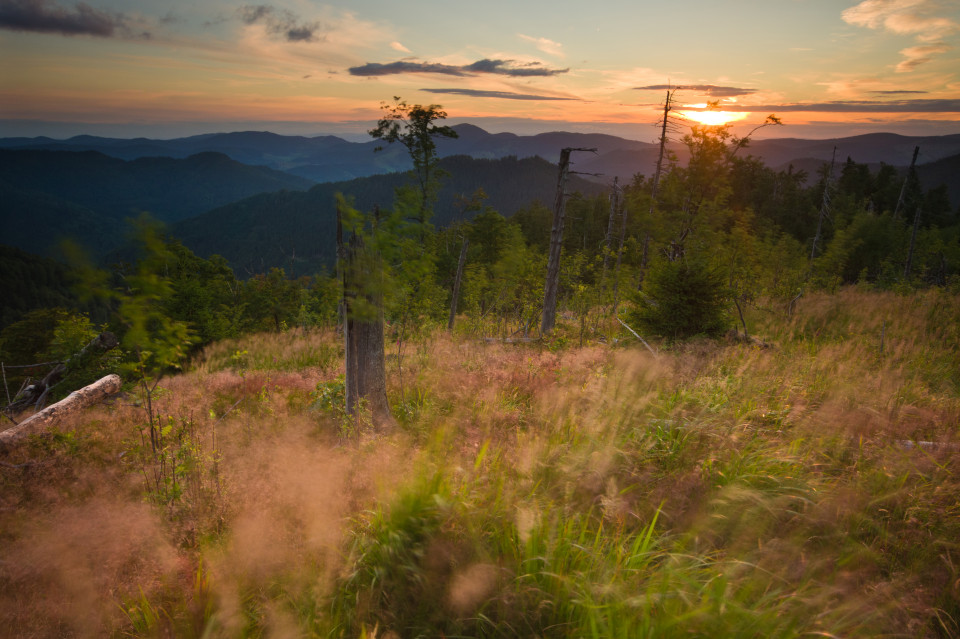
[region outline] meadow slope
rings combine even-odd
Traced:
[[[583,347],[572,347],[578,327],[562,327],[552,340],[530,344],[486,343],[473,334],[430,332],[388,354],[388,382],[398,428],[380,435],[340,414],[342,348],[333,331],[260,334],[209,346],[185,373],[164,379],[157,405],[166,426],[156,454],[143,436],[144,412],[129,395],[76,416],[53,432],[0,452],[0,628],[16,637],[398,637],[431,636],[650,637],[958,637],[960,626],[960,298],[939,289],[902,295],[850,289],[800,298],[791,316],[780,303],[757,311],[753,331],[774,346],[698,340],[648,351],[610,324]]]

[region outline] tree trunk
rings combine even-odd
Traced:
[[[605,239],[605,246],[603,258],[603,275],[605,278],[608,268],[609,258],[612,252],[612,244],[615,218],[620,206],[620,188],[618,182],[618,177],[614,176],[613,188],[610,197],[610,209],[606,234]]]
[[[448,322],[448,331],[452,331],[454,326],[462,277],[469,242],[469,238],[465,236],[463,242],[459,259],[453,288],[450,312]]]
[[[544,294],[544,304],[541,322],[541,332],[544,336],[553,330],[555,323],[556,307],[559,282],[560,259],[562,246],[566,198],[565,185],[569,173],[570,155],[573,151],[597,152],[596,148],[567,148],[561,149],[558,184],[555,202],[553,225],[551,229],[551,238]]]
[[[917,233],[921,214],[921,207],[918,206],[915,214],[912,231],[908,253],[906,260],[904,272],[904,278],[907,279],[910,277]]]
[[[338,208],[337,242],[343,288],[342,304],[343,308],[345,364],[345,397],[347,414],[357,417],[362,409],[369,411],[375,428],[389,427],[395,424],[387,401],[384,346],[383,300],[379,280],[381,267],[379,257],[366,249],[361,237],[354,235],[347,246],[343,240],[342,219]]]
[[[375,319],[362,321],[348,316],[347,322],[349,326],[345,332],[349,337],[347,352],[350,360],[347,370],[353,378],[348,386],[352,391],[347,399],[347,414],[357,416],[361,409],[369,411],[375,427],[379,428],[394,425],[386,393],[386,383],[384,345],[384,327],[382,310]]]
[[[544,292],[544,305],[541,322],[541,333],[545,335],[553,330],[555,323],[556,305],[559,282],[559,273],[564,223],[565,207],[565,185],[569,170],[569,159],[572,148],[563,148],[560,155],[558,184],[556,193],[553,222],[551,230],[548,264]]]
[[[667,90],[664,105],[664,109],[661,124],[661,135],[659,139],[659,152],[652,184],[648,224],[652,222],[656,207],[666,143],[668,139],[668,127],[674,91]],[[647,267],[649,243],[651,238],[649,231],[645,233],[639,276],[637,284],[637,290],[641,290]]]
[[[619,289],[620,273],[626,233],[627,221],[627,209],[624,204],[621,208],[621,227],[614,273],[613,296],[613,315],[616,316],[619,304]]]
[[[820,210],[818,220],[818,225],[813,242],[809,260],[811,264],[816,256],[817,245],[822,233],[822,227],[824,218],[829,215],[830,199],[830,188],[833,177],[837,147],[834,146],[829,172],[825,179]]]
[[[110,395],[117,393],[121,387],[121,381],[118,375],[112,374],[104,377],[90,385],[73,392],[67,397],[30,417],[17,425],[0,433],[0,445],[7,445],[12,444],[32,434],[48,429],[65,416],[75,412],[98,402]]]
[[[910,180],[915,174],[915,167],[919,152],[920,147],[916,146],[913,153],[910,166],[902,184],[893,216],[896,219],[904,202],[907,186]]]

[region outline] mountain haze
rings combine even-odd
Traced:
[[[353,143],[334,136],[307,137],[248,131],[222,134],[210,134],[167,140],[134,139],[130,140],[79,135],[64,141],[47,138],[0,138],[0,147],[63,150],[91,150],[122,159],[162,156],[180,158],[207,151],[222,153],[240,162],[266,166],[318,182],[330,182],[411,169],[410,159],[401,145],[386,145],[380,153],[374,151],[381,144],[376,141]],[[459,138],[436,140],[439,156],[466,155],[480,160],[513,156],[520,158],[538,156],[555,163],[563,147],[597,148],[595,155],[576,154],[574,170],[598,175],[593,178],[607,183],[615,176],[628,181],[636,173],[652,175],[658,154],[658,145],[610,135],[556,132],[525,136],[508,133],[490,133],[474,125],[462,124],[453,127]],[[856,162],[871,164],[882,162],[896,166],[908,166],[915,146],[921,147],[919,163],[924,164],[960,153],[960,134],[940,136],[906,136],[884,133],[825,140],[809,140],[794,138],[775,138],[753,141],[738,153],[742,157],[753,155],[775,169],[803,160],[829,161],[836,146],[838,162],[850,157]],[[668,147],[681,163],[686,160],[686,148],[675,139]]]

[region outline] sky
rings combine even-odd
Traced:
[[[166,138],[217,131],[261,130],[304,135],[331,134],[360,140],[396,95],[411,104],[441,104],[451,124],[468,122],[492,132],[536,133],[559,130],[608,133],[653,142],[667,89],[673,89],[677,110],[693,120],[727,121],[741,136],[775,113],[784,123],[757,131],[756,137],[828,138],[883,131],[912,135],[960,134],[960,0],[687,0],[683,2],[487,0],[469,3],[422,0],[357,0],[329,2],[306,0],[84,0],[0,0],[0,137],[44,135],[63,138],[78,134]]]

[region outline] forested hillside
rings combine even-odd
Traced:
[[[285,192],[265,193],[228,205],[172,226],[169,232],[201,256],[218,254],[227,258],[238,272],[247,274],[261,272],[272,267],[284,267],[290,275],[314,274],[322,269],[332,273],[335,259],[335,222],[336,194],[341,193],[353,200],[355,207],[370,211],[375,205],[387,210],[393,203],[395,189],[407,182],[408,177],[402,172],[343,182],[317,185],[305,192]],[[479,188],[486,194],[486,204],[503,215],[510,215],[534,202],[553,202],[556,189],[556,167],[539,158],[486,160],[476,160],[460,155],[441,160],[440,167],[450,175],[443,182],[432,223],[443,228],[460,219],[468,219],[476,213],[466,209],[466,204]],[[577,178],[568,185],[571,191],[593,196],[604,190],[601,185]]]
[[[0,313],[0,330],[31,310],[43,308],[68,308],[79,310],[81,304],[76,286],[78,282],[65,265],[51,259],[39,257],[9,246],[0,245],[0,272],[4,273],[0,281],[0,297],[3,301]]]
[[[37,253],[50,254],[60,238],[69,237],[97,252],[116,245],[125,232],[124,220],[148,212],[157,219],[170,222],[187,218],[240,198],[266,191],[310,188],[312,181],[262,167],[246,166],[221,154],[203,153],[180,160],[165,158],[146,158],[124,161],[91,151],[80,152],[21,150],[0,150],[0,230],[5,242]]]

